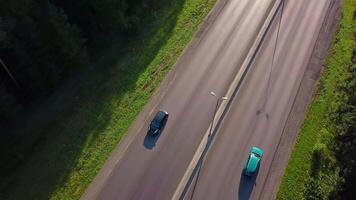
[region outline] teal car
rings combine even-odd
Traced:
[[[249,176],[253,176],[257,171],[260,164],[261,159],[263,156],[264,151],[257,147],[251,147],[250,150],[247,161],[246,163],[243,171],[245,175]]]

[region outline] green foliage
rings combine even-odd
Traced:
[[[304,193],[304,198],[308,200],[323,200],[329,198],[330,193],[334,191],[336,186],[339,182],[339,173],[338,175],[339,170],[336,164],[336,161],[334,156],[329,149],[326,144],[322,143],[316,143],[314,147],[312,157],[313,157],[312,162],[312,166],[310,175],[310,179],[306,185],[306,189]]]
[[[355,177],[353,177],[356,172],[356,162],[355,164],[356,156],[356,100],[356,61],[354,56],[353,64],[349,66],[349,76],[346,82],[346,84],[340,87],[340,91],[344,97],[337,111],[333,117],[333,122],[335,125],[336,134],[335,135],[335,143],[333,146],[333,150],[335,153],[341,169],[341,175],[344,179],[344,183],[339,187],[339,195],[346,199],[352,198],[356,193],[353,188],[356,183]],[[355,43],[354,52],[356,52],[356,43]],[[356,33],[355,35],[355,40],[356,42]],[[356,19],[354,24],[356,25]]]
[[[322,171],[326,171],[333,170],[335,167],[335,163],[336,163],[335,159],[328,148],[327,148],[326,144],[320,143],[316,143],[318,144],[315,144],[313,152],[312,165],[311,175],[315,175]]]
[[[123,33],[137,29],[139,29],[142,22],[142,17],[150,11],[158,9],[160,5],[164,5],[168,2],[153,0],[149,1],[141,0],[103,0],[99,1],[93,0],[81,0],[77,1],[67,0],[53,0],[54,4],[64,9],[64,10],[69,17],[71,23],[78,25],[86,37],[91,41],[95,40],[100,35],[108,35],[111,33]]]
[[[57,86],[59,82],[65,79],[72,70],[82,68],[86,63],[86,51],[84,47],[84,41],[80,36],[80,32],[75,26],[68,23],[66,17],[63,12],[55,7],[51,3],[44,1],[36,2],[29,0],[18,0],[16,1],[4,1],[0,8],[0,12],[4,22],[4,29],[7,34],[7,45],[0,50],[3,54],[2,58],[27,94],[32,97],[40,97],[48,94]],[[2,74],[1,79],[7,79],[6,75]]]
[[[321,172],[318,173],[309,180],[307,184],[303,199],[310,200],[326,200],[330,198],[330,194],[334,191],[336,186],[338,182],[338,170],[335,171]]]
[[[14,116],[20,111],[21,107],[17,102],[13,95],[9,94],[4,87],[0,85],[0,94],[1,94],[0,98],[0,102],[2,103],[0,107],[0,121],[7,119]]]

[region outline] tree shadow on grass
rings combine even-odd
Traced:
[[[143,27],[142,34],[131,40],[135,43],[128,44],[129,48],[114,47],[107,51],[114,52],[113,49],[120,48],[118,56],[110,53],[100,61],[92,73],[75,85],[69,86],[68,90],[60,94],[54,94],[54,101],[49,103],[50,115],[40,116],[35,113],[25,116],[18,121],[18,129],[5,140],[0,141],[1,146],[0,153],[1,158],[0,173],[2,180],[0,184],[0,199],[48,199],[54,196],[64,199],[69,196],[77,199],[99,170],[106,158],[126,131],[131,123],[152,94],[160,80],[157,74],[161,69],[159,63],[153,63],[157,67],[150,69],[148,68],[164,45],[171,36],[179,15],[186,0],[178,0],[174,5],[170,5],[164,12],[160,12]],[[144,71],[147,77],[145,81],[137,82]],[[69,179],[74,180],[74,185],[67,185]],[[41,118],[46,118],[46,123],[39,123]],[[134,90],[140,90],[140,92],[133,95]],[[161,72],[161,79],[165,72]],[[63,103],[70,106],[62,106]],[[93,166],[96,169],[88,169]]]

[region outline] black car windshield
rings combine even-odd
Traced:
[[[151,124],[151,128],[156,129],[160,128],[159,127],[159,123],[157,121],[153,121]]]

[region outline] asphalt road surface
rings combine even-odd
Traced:
[[[276,0],[230,0],[202,36],[197,46],[178,62],[177,71],[167,87],[167,91],[159,101],[158,107],[167,110],[170,114],[167,124],[162,134],[157,138],[146,137],[148,124],[143,124],[134,130],[138,133],[123,155],[102,183],[94,184],[95,191],[87,191],[82,199],[101,199],[105,200],[118,199],[128,200],[133,199],[170,199],[174,193],[212,119],[216,100],[208,94],[212,91],[221,96],[225,94],[243,62],[273,5]],[[330,0],[290,0],[285,7],[276,56],[275,64],[270,74],[270,66],[275,39],[277,24],[274,25],[264,45],[241,90],[235,98],[227,115],[204,162],[193,196],[194,199],[244,199],[250,197],[262,197],[263,182],[268,172],[270,164],[285,122],[291,107],[314,44],[327,7]],[[246,180],[240,175],[245,162],[249,147],[253,145],[261,147],[265,152],[260,171],[256,181]],[[155,111],[149,115],[153,117]]]
[[[285,6],[281,24],[275,57],[274,65],[271,66],[278,28],[278,20],[276,20],[254,64],[238,94],[231,106],[228,113],[218,131],[215,141],[210,150],[201,169],[194,191],[187,194],[186,199],[202,199],[206,200],[227,199],[264,199],[264,194],[271,191],[263,191],[264,182],[269,172],[271,163],[284,127],[311,55],[323,21],[331,0],[287,0]],[[257,178],[244,176],[242,172],[249,150],[250,146],[257,146],[264,150],[265,154],[262,160]]]

